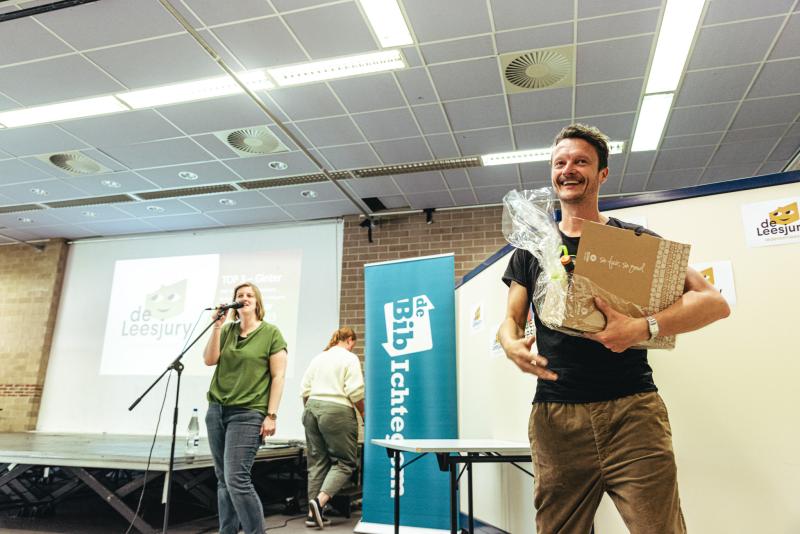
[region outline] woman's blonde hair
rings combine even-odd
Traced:
[[[334,332],[328,344],[324,350],[327,350],[338,344],[340,342],[345,341],[349,339],[357,340],[357,336],[355,332],[352,328],[348,327],[341,327]]]
[[[243,282],[234,288],[232,299],[232,302],[236,301],[236,297],[239,290],[244,287],[251,287],[256,298],[256,306],[255,313],[258,320],[262,320],[265,314],[261,292],[257,286],[251,282]],[[229,313],[229,319],[234,320],[239,319],[238,310],[232,308]]]

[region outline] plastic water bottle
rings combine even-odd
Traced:
[[[195,456],[199,447],[199,432],[198,409],[194,407],[188,427],[188,434],[186,444],[186,455],[191,458]]]

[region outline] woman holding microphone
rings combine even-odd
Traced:
[[[218,318],[204,353],[205,365],[216,366],[207,396],[210,405],[205,420],[218,483],[217,492],[220,534],[238,534],[240,524],[245,534],[264,534],[264,509],[251,481],[251,470],[258,449],[264,438],[275,434],[277,414],[284,386],[287,356],[286,343],[277,327],[264,321],[264,308],[260,290],[253,284],[245,281],[234,289],[233,300],[243,305],[238,309],[232,309],[227,313],[232,322],[225,322],[224,316]]]

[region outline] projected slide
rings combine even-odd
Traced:
[[[203,308],[232,300],[233,288],[245,281],[253,282],[262,291],[266,321],[278,325],[290,347],[295,346],[302,250],[264,252],[208,254],[121,260],[115,261],[99,374],[110,375],[158,375],[210,321],[209,312],[203,312]],[[182,359],[187,374],[210,375],[214,369],[203,365],[202,354],[206,341],[204,337]],[[193,327],[201,313],[202,317],[195,332],[190,336]]]

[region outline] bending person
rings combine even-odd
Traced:
[[[354,408],[364,417],[364,382],[359,359],[352,351],[357,341],[356,333],[350,327],[343,327],[335,331],[326,349],[312,360],[302,379],[302,396],[305,408],[303,415],[307,447],[309,516],[306,521],[306,526],[315,526],[321,529],[330,522],[322,514],[323,508],[349,481],[357,466],[357,446],[358,424]]]
[[[216,366],[208,393],[209,408],[206,417],[208,436],[218,482],[217,491],[220,534],[238,534],[240,525],[246,534],[264,534],[264,517],[262,505],[251,479],[251,470],[258,449],[264,438],[275,434],[277,414],[284,385],[287,356],[286,343],[277,327],[264,321],[264,308],[260,291],[253,283],[245,282],[234,289],[234,300],[243,304],[243,308],[230,310],[229,315],[233,322],[225,322],[224,316],[218,319],[204,352],[205,365]]]

